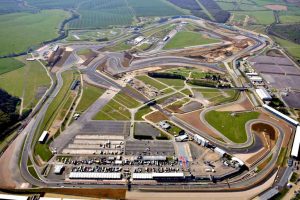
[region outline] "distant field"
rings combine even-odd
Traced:
[[[46,71],[41,65],[41,64],[35,61],[33,62],[26,61],[25,58],[19,58],[16,61],[23,63],[24,67],[19,68],[13,71],[8,72],[4,74],[0,75],[0,87],[7,91],[11,94],[20,98],[24,95],[23,100],[24,108],[32,108],[38,101],[49,86],[50,84],[50,79],[47,75]]]
[[[0,75],[11,71],[15,70],[24,66],[24,63],[21,62],[13,58],[2,58],[4,59],[0,59]]]
[[[83,1],[80,5],[78,11],[81,16],[79,19],[73,20],[70,24],[70,28],[80,29],[85,28],[101,28],[111,26],[126,25],[130,25],[133,21],[135,17],[144,16],[168,16],[182,14],[179,8],[169,4],[162,0],[154,0],[150,1],[146,0],[141,0],[137,1],[133,0],[112,0],[108,1],[104,0],[96,0],[92,1]]]
[[[0,15],[0,55],[5,55],[9,54],[18,53],[25,51],[30,47],[37,45],[44,41],[53,39],[58,36],[57,29],[59,25],[68,15],[67,11],[59,10],[44,10],[35,14],[27,13],[19,13]]]
[[[242,11],[234,12],[235,15],[248,15],[250,17],[249,22],[249,24],[254,24],[267,25],[273,23],[275,21],[273,13],[273,11],[268,10],[266,11]]]
[[[83,94],[81,99],[76,109],[76,112],[83,112],[93,104],[105,91],[106,90],[98,87],[97,87],[84,83],[83,88]]]
[[[164,49],[178,49],[191,46],[201,45],[214,43],[219,42],[219,40],[211,38],[204,37],[203,35],[195,32],[193,32],[183,31],[178,33],[165,45]]]
[[[245,125],[247,121],[258,118],[259,114],[258,112],[253,112],[237,113],[234,115],[231,114],[231,112],[227,112],[209,111],[205,116],[205,118],[209,124],[213,126],[215,128],[225,136],[232,141],[238,143],[243,143],[247,141],[247,137],[246,132]]]

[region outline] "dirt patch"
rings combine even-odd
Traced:
[[[266,54],[267,56],[278,57],[285,57],[283,55],[279,50],[275,49],[271,49],[267,51]]]
[[[145,118],[150,121],[154,123],[157,123],[161,121],[166,120],[169,118],[161,112],[159,111],[155,111],[157,112],[154,112],[146,116]]]
[[[257,123],[252,125],[252,130],[253,130],[259,133],[264,133],[269,136],[271,140],[275,140],[277,139],[277,135],[275,129],[271,125],[263,123]]]
[[[270,5],[265,5],[266,8],[277,11],[287,11],[287,6],[283,5],[273,4],[268,4]]]
[[[238,104],[234,104],[220,108],[221,109],[217,109],[217,111],[230,111],[234,112],[241,111],[245,111],[253,109],[253,105],[252,104],[248,98],[245,99],[245,100]]]
[[[274,116],[274,115],[267,112],[263,110],[261,110],[261,115],[260,113],[259,119],[261,119],[272,122],[278,126],[281,127],[284,132],[284,137],[282,147],[287,147],[290,142],[292,134],[294,131],[294,127],[291,126],[286,122],[279,118]]]

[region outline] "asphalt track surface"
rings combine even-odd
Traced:
[[[35,179],[28,171],[27,166],[28,158],[32,158],[32,151],[31,149],[35,131],[42,120],[46,112],[54,97],[57,95],[61,88],[63,83],[61,76],[62,72],[69,69],[66,67],[64,67],[56,74],[57,78],[57,84],[51,95],[49,97],[34,118],[32,118],[28,125],[24,130],[27,134],[27,138],[25,139],[22,157],[21,156],[20,168],[22,176],[30,183],[37,186],[42,187],[61,187],[104,188],[126,188],[126,185],[118,184],[100,185],[96,183],[69,183],[62,181],[52,181],[45,178],[40,175],[38,170],[37,172],[41,180]],[[268,174],[272,172],[272,168],[276,162],[277,157],[278,157],[284,134],[280,127],[275,124],[266,121],[265,123],[268,123],[275,127],[279,130],[279,136],[275,146],[269,154],[273,154],[271,161],[267,165],[260,173],[253,177],[247,178],[249,179],[236,180],[232,183],[230,183],[231,188],[241,189],[252,186],[265,178],[268,178]],[[211,191],[216,190],[220,191],[225,188],[228,189],[228,184],[219,183],[217,184],[207,183],[209,184],[191,184],[185,183],[175,184],[167,184],[159,184],[153,185],[133,185],[132,188],[134,189],[147,188],[160,188],[161,190],[168,189],[178,189],[176,190],[185,189],[185,190],[192,189],[207,189]],[[104,84],[115,89],[120,89],[120,85],[116,83],[108,78],[95,73],[96,65],[95,65],[88,69],[84,72],[92,77],[101,84]],[[250,36],[254,38],[259,41],[253,48],[246,49],[250,51],[257,48],[262,44],[256,36]],[[186,126],[174,118],[173,119],[175,122],[183,126]],[[96,107],[100,107],[106,104],[101,104],[101,103],[99,104],[92,104]],[[149,60],[150,63],[155,64],[160,61],[153,61]],[[188,131],[192,132],[194,131],[187,126]],[[175,58],[175,62],[176,61],[181,58]],[[257,122],[264,122],[261,120],[257,120]],[[239,149],[232,149],[237,151]],[[35,169],[38,167],[34,165]],[[239,57],[236,54],[235,57]],[[135,66],[139,68],[139,65]],[[108,102],[109,98],[106,99]]]

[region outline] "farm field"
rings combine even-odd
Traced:
[[[38,62],[35,61],[33,62],[26,61],[24,57],[20,57],[15,61],[22,63],[24,66],[15,70],[8,72],[4,74],[0,75],[0,87],[2,88],[11,94],[20,98],[22,98],[23,102],[23,109],[28,109],[33,108],[38,101],[42,96],[50,84],[50,79],[42,65]]]
[[[164,49],[178,49],[191,46],[201,45],[215,43],[221,41],[219,40],[205,37],[201,34],[193,32],[183,31],[177,33],[174,38],[173,38],[165,45]]]
[[[250,18],[248,23],[250,24],[267,25],[271,24],[275,21],[274,16],[272,11],[266,10],[268,11],[241,11],[233,12],[235,16],[236,15],[240,16],[244,15],[248,15]]]
[[[24,65],[25,64],[20,61],[16,59],[12,58],[3,58],[1,59],[0,60],[0,75],[8,72],[13,71],[24,66]]]
[[[300,44],[300,25],[298,24],[285,25],[281,24],[277,24],[270,27],[271,31],[271,32],[277,34],[275,35],[279,35],[280,37],[290,41],[293,41],[295,43]]]
[[[76,112],[80,112],[81,113],[83,112],[95,102],[105,91],[106,90],[95,86],[84,83],[83,86],[83,94],[81,99],[76,109]]]
[[[136,77],[139,81],[140,80],[146,84],[150,85],[158,89],[159,90],[165,89],[167,87],[163,84],[162,84],[154,79],[149,77],[145,75],[144,76],[140,76]]]
[[[258,112],[252,112],[236,113],[232,114],[231,112],[225,112],[211,111],[207,113],[206,112],[205,118],[209,124],[213,126],[215,128],[221,133],[225,136],[232,141],[236,143],[242,143],[246,142],[247,138],[245,126],[246,122],[250,120],[258,118],[259,114]]]
[[[134,0],[112,0],[108,2],[104,0],[96,0],[94,1],[85,1],[80,4],[78,11],[81,16],[79,19],[73,20],[70,24],[70,29],[95,28],[99,28],[115,26],[122,25],[129,25],[133,22],[136,17],[145,16],[170,16],[175,15],[182,14],[182,11],[178,8],[162,0],[155,0],[150,2],[146,0],[132,1]]]
[[[93,119],[96,120],[130,120],[131,115],[127,108],[126,108],[122,105],[113,99],[109,102],[109,103],[104,106],[94,117]]]
[[[69,16],[68,12],[61,10],[44,10],[35,14],[27,13],[19,13],[0,15],[0,45],[1,47],[0,52],[0,56],[3,55],[18,53],[25,51],[29,48],[38,45],[44,41],[50,40],[58,36],[57,30],[59,25],[63,20]],[[23,36],[26,35],[26,37]]]

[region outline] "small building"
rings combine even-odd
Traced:
[[[294,139],[291,152],[291,157],[298,158],[300,145],[300,126],[297,126]]]
[[[166,161],[167,159],[167,157],[165,156],[144,156],[143,155],[142,160],[147,161]]]
[[[250,72],[245,74],[249,77],[255,76],[258,76],[258,74],[254,72]]]
[[[175,136],[175,141],[178,142],[182,142],[188,140],[188,137],[185,133],[184,135],[180,135],[176,137]]]
[[[214,152],[221,156],[222,157],[226,154],[226,153],[227,152],[222,149],[218,147],[217,146],[214,150]]]
[[[38,142],[43,143],[47,140],[48,135],[48,131],[43,131],[43,132],[40,137],[38,141]]]
[[[171,128],[171,125],[165,121],[161,121],[160,120],[159,125],[162,129],[168,130],[167,129]]]
[[[237,163],[238,163],[238,164],[240,167],[244,165],[244,162],[238,158],[234,157],[233,156],[231,160]]]
[[[207,140],[204,138],[200,136],[195,134],[194,137],[194,141],[200,145],[202,146],[206,146],[208,144],[208,140]]]
[[[260,89],[256,89],[256,92],[260,99],[264,101],[268,101],[272,100],[272,98],[270,94],[269,94],[265,88],[258,88]]]
[[[262,77],[258,76],[252,76],[249,78],[251,82],[255,83],[259,83],[263,82],[263,81]]]
[[[64,169],[64,165],[60,164],[58,164],[54,166],[54,173],[58,175],[62,174],[62,173]]]
[[[145,38],[144,36],[140,36],[136,38],[135,38],[133,42],[134,44],[135,45],[136,45],[143,41]]]

